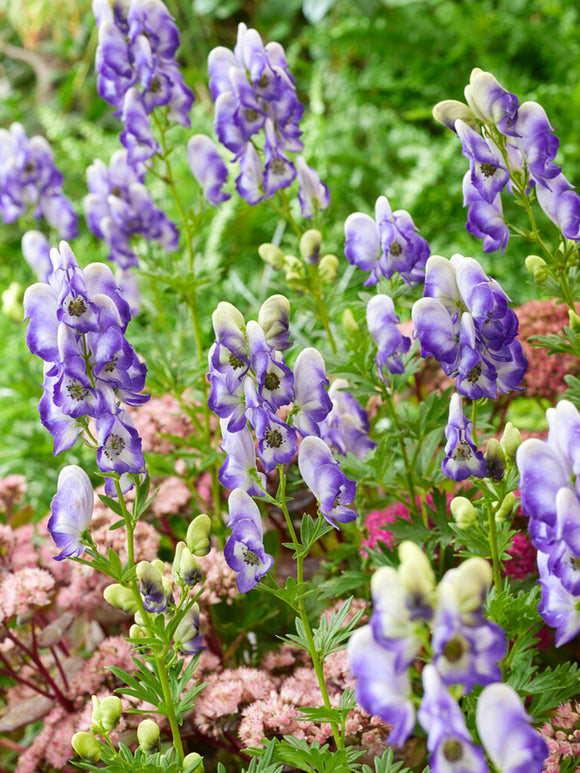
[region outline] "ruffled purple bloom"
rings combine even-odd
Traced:
[[[22,126],[18,123],[13,123],[9,130],[0,129],[0,212],[4,221],[9,224],[30,211],[36,220],[43,216],[58,232],[61,238],[70,239],[77,237],[77,218],[70,203],[62,191],[63,176],[56,167],[50,146],[44,137],[38,136],[28,138]]]
[[[513,140],[525,159],[531,179],[540,187],[551,187],[551,180],[561,172],[561,168],[553,162],[559,146],[559,140],[552,127],[543,108],[537,102],[525,102],[519,108],[517,121],[514,127],[517,136]]]
[[[560,230],[565,238],[576,241],[580,240],[580,196],[576,193],[572,184],[561,173],[549,180],[549,186],[537,185],[536,192],[538,202],[545,213]]]
[[[219,471],[219,479],[221,484],[228,489],[240,488],[246,491],[250,496],[261,496],[263,492],[258,483],[265,489],[266,481],[264,473],[258,473],[256,466],[256,450],[253,437],[248,427],[244,426],[241,430],[234,432],[227,431],[225,420],[220,421],[223,442],[222,449],[226,454],[226,459]]]
[[[389,373],[404,374],[404,365],[400,355],[406,353],[411,345],[411,340],[402,334],[397,326],[400,321],[399,317],[395,314],[393,300],[387,295],[379,294],[369,300],[366,311],[366,320],[369,331],[378,349],[375,359],[381,377],[388,383],[388,377],[385,373],[385,367]]]
[[[215,206],[229,199],[230,194],[222,190],[228,176],[227,168],[217,148],[211,139],[205,135],[198,134],[190,138],[187,147],[188,162],[193,175],[201,187],[208,201]]]
[[[463,205],[468,207],[468,218],[466,226],[467,230],[477,238],[483,238],[483,249],[485,253],[493,252],[501,248],[503,256],[509,238],[509,231],[504,219],[500,193],[494,197],[492,201],[488,201],[481,196],[479,190],[473,185],[470,172],[466,172],[463,182]]]
[[[365,711],[382,719],[392,727],[387,743],[394,746],[402,746],[411,734],[415,724],[415,712],[412,700],[412,692],[409,674],[405,671],[398,671],[395,667],[395,654],[381,646],[374,638],[371,627],[367,625],[354,632],[349,641],[348,652],[350,672],[356,679],[356,695],[357,701]]]
[[[63,468],[59,474],[56,493],[51,502],[51,516],[48,522],[48,529],[56,545],[61,551],[55,560],[62,560],[67,557],[79,557],[85,549],[81,542],[82,535],[89,527],[93,511],[94,499],[93,487],[88,476],[84,470],[76,465],[70,465]]]
[[[341,470],[337,461],[333,458],[331,450],[321,438],[311,435],[303,439],[298,452],[298,463],[301,476],[318,501],[320,513],[333,527],[338,528],[336,522],[347,523],[356,519],[358,513],[347,506],[353,502],[356,492],[356,484],[347,478]]]
[[[273,566],[273,557],[264,552],[262,521],[258,507],[251,497],[243,490],[238,488],[231,492],[228,502],[230,516],[229,527],[233,530],[224,547],[224,556],[229,567],[237,572],[236,582],[240,593],[246,593],[257,585],[259,581]]]
[[[369,451],[377,446],[368,435],[369,425],[368,415],[351,393],[344,391],[349,383],[344,379],[334,379],[331,384],[328,393],[332,403],[332,410],[320,424],[320,436],[328,445],[342,455],[352,453],[362,460]]]
[[[328,382],[325,372],[325,365],[322,355],[315,349],[310,347],[303,350],[296,360],[294,367],[294,403],[293,408],[298,411],[293,416],[293,427],[298,430],[303,437],[310,435],[320,436],[320,424],[332,410],[332,402],[327,390]]]
[[[472,437],[473,425],[463,414],[461,397],[456,393],[451,396],[449,418],[445,433],[447,441],[445,448],[445,458],[442,464],[442,471],[446,476],[455,481],[465,480],[471,476],[482,478],[486,476],[486,464],[482,453],[478,451]]]
[[[517,136],[515,126],[518,116],[519,101],[516,96],[502,87],[493,75],[478,68],[474,68],[471,73],[469,85],[465,89],[465,95],[467,103],[477,118],[484,122],[497,127],[505,136]]]
[[[429,763],[435,773],[490,773],[482,749],[474,745],[471,735],[467,728],[463,714],[457,702],[447,690],[434,667],[428,663],[423,670],[422,675],[424,690],[424,696],[418,714],[419,722],[428,734],[427,747],[430,754]]]
[[[174,640],[177,647],[186,654],[195,655],[203,649],[202,642],[202,636],[199,630],[200,622],[199,606],[195,602],[190,609],[186,612],[177,627],[174,634]]]
[[[504,189],[510,178],[509,172],[505,166],[502,155],[497,147],[491,140],[487,140],[461,120],[456,120],[455,129],[462,143],[463,155],[470,161],[470,182],[485,202],[493,203],[497,195]]]
[[[546,742],[531,725],[531,719],[514,689],[505,684],[497,683],[486,686],[478,699],[476,714],[476,726],[482,742],[494,766],[502,773],[541,773],[549,752]]]
[[[265,472],[270,472],[278,464],[284,464],[292,461],[297,449],[297,439],[295,430],[273,414],[269,415],[265,414],[264,418],[255,429],[259,441],[258,448],[258,455],[263,464]]]
[[[123,408],[116,413],[104,413],[96,419],[98,438],[97,463],[103,472],[114,472],[120,475],[124,473],[139,474],[145,470],[145,462],[142,451],[141,440],[130,416]]]
[[[380,196],[375,205],[375,220],[362,213],[355,213],[349,216],[345,222],[345,254],[350,263],[365,271],[372,271],[364,285],[375,285],[381,277],[390,278],[396,270],[401,275],[407,284],[418,283],[424,280],[424,270],[430,251],[427,241],[419,235],[411,217],[408,212],[401,210],[393,212],[386,197]]]

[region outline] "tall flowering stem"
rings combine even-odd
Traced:
[[[325,708],[330,710],[332,708],[325,680],[323,665],[315,644],[312,631],[306,610],[303,596],[301,593],[298,599],[298,610],[309,647],[310,654]],[[277,505],[282,509],[294,548],[297,562],[297,583],[298,589],[303,584],[304,580],[303,566],[306,555],[298,539],[286,502],[286,478],[283,465],[279,463],[280,480]],[[339,731],[337,723],[330,722],[337,749],[344,749],[344,738]]]

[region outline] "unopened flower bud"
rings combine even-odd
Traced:
[[[212,322],[217,341],[221,342],[228,341],[242,344],[244,341],[245,321],[243,316],[239,310],[232,304],[225,301],[221,301],[212,314]]]
[[[153,754],[159,750],[160,729],[156,722],[150,719],[144,719],[139,725],[137,729],[137,736],[139,744],[139,748],[146,753]]]
[[[137,564],[136,571],[137,579],[139,583],[139,588],[142,594],[146,596],[155,592],[159,592],[162,588],[163,572],[151,562],[146,561],[142,561]]]
[[[331,253],[321,258],[318,267],[318,272],[321,282],[328,284],[332,283],[337,279],[339,262],[337,257]]]
[[[314,264],[318,263],[322,236],[318,230],[312,229],[304,233],[300,240],[300,253],[302,258],[309,263]]]
[[[301,289],[305,276],[304,266],[300,259],[290,255],[286,255],[284,259],[284,267],[286,271],[285,277],[286,281],[290,288],[295,289]]]
[[[101,750],[99,742],[88,732],[76,732],[71,739],[71,744],[75,752],[83,759],[94,764],[98,762],[101,758]]]
[[[469,107],[462,102],[455,100],[445,100],[436,104],[433,108],[433,116],[435,120],[455,132],[455,121],[459,119],[463,121],[476,131],[479,132],[479,126],[473,113]]]
[[[435,581],[435,577],[429,561],[424,553],[416,543],[409,541],[403,541],[399,547],[398,553],[401,562],[397,572],[402,584],[413,601],[413,607],[418,609],[431,607]]]
[[[525,263],[526,268],[536,281],[540,283],[544,282],[548,277],[547,264],[545,260],[539,256],[535,255],[531,255],[526,258]]]
[[[180,561],[179,574],[187,586],[192,587],[202,580],[203,574],[199,563],[186,546],[182,551]]]
[[[199,607],[197,603],[194,603],[191,608],[187,611],[175,630],[174,637],[174,641],[177,647],[187,654],[195,654],[202,649],[202,637],[199,631]]]
[[[91,732],[98,732],[93,729],[93,723],[95,723],[95,708],[97,711],[96,724],[100,724],[100,726],[106,734],[117,727],[120,721],[122,710],[122,706],[121,699],[116,696],[107,696],[99,702],[96,696],[92,696],[93,704],[93,714],[91,728]]]
[[[452,499],[450,507],[451,513],[458,527],[462,529],[467,529],[474,525],[476,521],[476,514],[472,502],[466,497],[459,496]]]
[[[147,637],[147,633],[142,626],[136,624],[132,624],[129,630],[129,634],[130,638],[135,639],[141,639]]]
[[[569,320],[569,325],[573,332],[577,334],[580,333],[580,317],[574,310],[570,309],[568,310]]]
[[[187,546],[194,556],[205,556],[210,552],[211,548],[210,540],[211,520],[209,516],[205,514],[200,514],[189,525],[186,536],[186,540]]]
[[[453,577],[453,583],[458,600],[460,615],[467,615],[480,612],[482,608],[493,578],[492,570],[490,566],[483,558],[473,557],[460,564],[454,572]]]
[[[506,460],[504,452],[499,441],[495,438],[490,438],[487,444],[487,448],[484,457],[486,464],[486,476],[496,481],[502,480],[505,472]]]
[[[516,498],[514,492],[509,492],[504,498],[501,505],[495,513],[495,518],[496,522],[501,523],[507,521],[510,517],[516,502]]]
[[[342,325],[344,330],[347,335],[356,333],[359,329],[358,323],[356,321],[352,312],[350,308],[346,308],[342,315]]]
[[[191,771],[191,773],[204,773],[203,757],[197,753],[194,752],[189,754],[184,758],[183,763],[183,771]]]
[[[270,243],[264,243],[258,248],[258,252],[263,261],[277,270],[283,269],[284,264],[284,254],[280,248]]]
[[[133,615],[139,610],[139,606],[133,595],[132,590],[116,583],[106,587],[103,594],[106,601],[112,606],[121,610],[128,615]]]
[[[158,569],[162,577],[165,573],[165,566],[164,562],[160,559],[154,559],[151,563],[151,564],[154,568]]]
[[[507,457],[513,460],[515,459],[517,450],[522,442],[521,432],[510,422],[507,422],[501,439],[500,444],[506,456]]]
[[[289,324],[290,304],[288,299],[284,295],[278,294],[270,297],[264,302],[260,308],[258,316],[258,323],[262,328],[269,344],[273,345],[276,349],[281,350],[289,348],[288,337],[289,339]]]

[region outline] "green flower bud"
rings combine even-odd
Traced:
[[[150,719],[144,719],[139,725],[137,729],[137,736],[139,744],[139,748],[145,753],[152,754],[158,751],[160,746],[159,740],[160,736],[160,729],[156,722]]]
[[[260,308],[258,316],[258,322],[263,330],[267,340],[274,339],[278,336],[285,333],[288,329],[290,310],[290,302],[284,295],[276,294],[266,299]]]
[[[347,335],[356,333],[359,329],[358,323],[357,323],[351,310],[348,308],[343,311],[342,317],[342,325],[344,330]]]
[[[433,116],[435,120],[448,128],[454,130],[454,124],[457,119],[461,119],[473,129],[479,133],[479,126],[475,117],[471,109],[465,104],[456,100],[445,100],[436,104],[433,108]]]
[[[337,279],[339,261],[335,255],[329,254],[321,257],[318,267],[318,272],[321,282],[328,284],[332,283]]]
[[[504,452],[499,441],[495,437],[488,440],[486,451],[484,457],[486,464],[486,476],[496,481],[502,480],[505,472],[506,460]]]
[[[186,585],[191,587],[202,581],[203,575],[200,565],[189,549],[185,546],[181,553],[179,569],[179,575]]]
[[[197,556],[205,556],[210,552],[211,548],[210,540],[211,520],[209,516],[205,514],[200,514],[191,522],[188,528],[186,538],[187,546],[192,553]]]
[[[548,277],[547,264],[545,260],[539,256],[535,255],[531,255],[526,258],[525,263],[527,269],[536,281],[540,283],[544,282]]]
[[[307,262],[313,264],[318,263],[322,236],[318,230],[311,229],[304,233],[300,240],[300,253],[302,258]]]
[[[121,699],[117,696],[106,696],[100,703],[100,720],[102,728],[107,733],[116,728],[120,721],[122,710],[122,706]]]
[[[521,432],[510,422],[507,422],[501,439],[500,444],[507,458],[514,460],[515,459],[517,450],[522,442]]]
[[[570,309],[568,310],[569,318],[569,325],[573,332],[577,334],[580,333],[580,317],[574,310]]]
[[[154,559],[151,563],[152,566],[158,569],[162,576],[165,574],[165,566],[164,562],[160,559]]]
[[[183,763],[183,771],[191,771],[191,773],[204,773],[203,757],[197,753],[194,752],[189,754],[184,758]],[[199,762],[196,767],[193,766]]]
[[[476,514],[472,503],[467,497],[458,496],[451,501],[450,510],[455,522],[460,529],[467,529],[474,525],[476,521]]]
[[[435,577],[429,560],[417,544],[410,541],[405,541],[400,544],[398,551],[401,563],[397,571],[401,580],[402,584],[410,595],[417,599],[424,599],[426,604],[430,605],[435,585]]]
[[[136,601],[131,590],[117,583],[106,587],[103,594],[106,601],[112,606],[121,610],[128,615],[133,615],[140,609]]]
[[[142,561],[137,564],[136,571],[137,579],[139,583],[139,588],[144,597],[152,593],[161,593],[164,589],[163,580],[164,578],[163,573],[159,570],[158,566],[154,566],[152,562]]]
[[[504,498],[499,508],[495,514],[495,518],[496,522],[501,523],[507,521],[510,517],[514,507],[516,503],[516,498],[514,492],[509,492]]]
[[[284,264],[284,254],[280,248],[270,243],[264,243],[258,248],[258,252],[263,261],[277,270],[283,269]]]
[[[493,575],[491,567],[482,557],[472,557],[460,564],[451,580],[456,593],[459,613],[466,616],[479,610],[492,583]]]
[[[147,633],[144,628],[137,624],[132,624],[129,630],[129,634],[130,638],[135,639],[140,639],[147,638]]]
[[[94,764],[98,762],[101,758],[101,748],[99,742],[90,734],[86,732],[76,732],[71,739],[71,744],[75,752],[83,759]]]
[[[172,575],[177,582],[181,579],[180,573],[180,569],[181,557],[183,550],[187,548],[186,544],[181,541],[176,544],[174,559],[172,563],[172,570],[171,568]]]

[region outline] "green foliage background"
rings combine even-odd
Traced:
[[[196,94],[191,131],[175,130],[182,181],[190,180],[184,148],[190,132],[212,132],[212,105],[207,87],[206,56],[214,45],[234,46],[239,21],[258,28],[264,39],[283,43],[306,112],[303,124],[306,157],[330,187],[332,204],[326,215],[324,248],[342,257],[343,221],[353,210],[372,213],[376,197],[386,193],[394,208],[407,208],[435,253],[449,256],[455,252],[477,256],[519,304],[532,296],[522,264],[528,251],[512,237],[505,255],[482,255],[480,244],[466,232],[460,182],[467,167],[456,138],[431,120],[431,107],[443,98],[461,99],[472,67],[489,70],[522,101],[533,99],[543,104],[561,141],[558,159],[571,182],[580,181],[580,32],[578,4],[572,0],[363,0],[167,0],[183,35],[180,53],[186,81]],[[93,66],[97,37],[89,1],[0,0],[0,126],[20,120],[29,134],[45,133],[54,148],[56,162],[65,175],[64,189],[82,215],[86,168],[97,156],[106,162],[118,145],[119,122],[97,95]],[[3,342],[3,364],[0,382],[0,476],[24,471],[33,484],[28,495],[39,516],[45,513],[62,460],[52,458],[51,439],[39,424],[37,410],[42,374],[41,362],[28,353],[20,321],[0,314],[0,336]],[[276,289],[276,279],[258,258],[257,245],[272,239],[278,217],[232,198],[218,213],[197,244],[200,264],[207,268],[207,340],[211,310],[222,298],[238,302],[243,310]],[[162,320],[145,298],[145,311],[131,329],[134,343],[147,342],[150,390],[160,392],[170,384],[186,384],[194,352],[178,309]],[[35,279],[20,253],[21,226],[33,227],[33,221],[0,227],[0,287],[3,292],[14,280],[24,288]],[[72,245],[81,264],[105,259],[107,251],[81,224],[81,237]],[[176,356],[170,361],[165,355],[167,330]],[[67,463],[81,462],[83,449],[67,455]],[[151,188],[161,202],[164,193],[153,184]],[[191,184],[192,201],[200,194]],[[346,301],[336,297],[338,312]],[[170,202],[162,202],[171,216]]]

